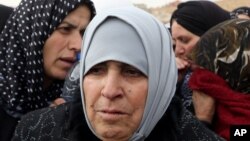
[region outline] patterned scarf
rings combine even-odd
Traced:
[[[250,51],[249,53],[250,47],[250,20],[237,19],[239,20],[231,20],[224,22],[213,28],[204,35],[200,40],[197,45],[196,49],[193,51],[192,56],[193,60],[199,65],[213,72],[223,78],[229,85],[233,89],[239,92],[244,93],[250,93]]]
[[[48,103],[56,98],[60,95],[63,84],[63,81],[55,80],[48,90],[43,90],[44,76],[42,50],[45,42],[56,28],[69,13],[81,3],[85,3],[91,11],[91,17],[93,17],[95,13],[95,9],[92,2],[88,0],[22,0],[19,6],[15,10],[11,18],[7,21],[7,25],[0,36],[0,88],[0,104],[8,113],[14,117],[19,117],[23,114],[36,109],[48,106]]]
[[[208,95],[214,98],[216,102],[216,113],[214,119],[215,119],[213,124],[217,133],[225,139],[229,140],[230,136],[230,125],[250,125],[249,117],[250,119],[250,103],[249,105],[250,97],[250,62],[250,51],[249,53],[250,45],[250,20],[234,19],[222,23],[208,31],[200,40],[192,55],[193,60],[199,65],[205,69],[196,69],[193,73],[190,79],[189,84],[190,88],[194,90],[198,90],[203,92]]]

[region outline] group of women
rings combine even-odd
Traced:
[[[93,3],[89,0],[49,0],[33,1],[23,0],[10,17],[0,36],[0,53],[1,57],[0,86],[1,95],[0,100],[1,109],[0,120],[0,140],[26,141],[30,140],[43,141],[68,140],[75,141],[82,140],[99,141],[152,141],[156,140],[163,141],[171,140],[175,141],[184,140],[190,141],[197,140],[229,140],[229,128],[235,112],[242,113],[234,124],[249,124],[250,111],[243,106],[249,106],[249,73],[250,21],[239,19],[229,20],[229,13],[211,2],[205,1],[188,2],[180,5],[171,18],[171,34],[160,21],[148,13],[133,6],[114,8],[103,11],[95,16],[95,9]],[[60,105],[48,107],[63,94],[71,93],[70,101]],[[202,21],[209,16],[209,12],[204,9],[208,6],[214,9],[219,18],[213,17],[214,21]],[[202,12],[192,11],[197,6],[206,12],[198,16],[198,23],[193,19],[194,15]],[[77,55],[80,51],[81,59],[77,63]],[[201,106],[202,99],[206,102],[206,107]],[[191,91],[185,92],[182,87],[187,87]],[[188,94],[189,106],[185,103]],[[190,104],[194,105],[193,110],[189,108]],[[77,77],[73,79],[69,79],[73,76]],[[225,120],[224,116],[230,117]]]

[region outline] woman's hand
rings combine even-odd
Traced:
[[[50,105],[50,107],[52,107],[60,105],[66,102],[63,98],[58,98],[54,100]]]
[[[211,97],[202,92],[194,90],[193,93],[193,97],[192,95],[193,102],[195,113],[196,116],[199,120],[204,121],[211,124],[211,122],[212,122],[215,111],[215,100]]]
[[[175,58],[176,60],[176,62],[178,70],[186,70],[190,65],[189,61],[188,60],[177,57]]]
[[[178,72],[178,83],[180,80],[181,82],[185,74],[187,69],[189,69],[187,68],[191,66],[190,65],[189,61],[178,57],[174,58],[176,59],[176,61]]]

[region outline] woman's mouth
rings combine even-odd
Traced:
[[[65,58],[60,58],[60,62],[61,61],[63,66],[68,68],[69,66],[69,68],[72,67],[73,64],[75,63],[76,59],[71,57],[63,57]]]
[[[113,110],[108,109],[104,109],[96,112],[100,115],[102,119],[109,122],[113,122],[118,120],[123,117],[128,115],[127,113],[121,110],[117,110],[113,109]]]

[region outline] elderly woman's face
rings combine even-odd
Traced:
[[[88,118],[93,128],[97,134],[100,139],[104,140],[127,140],[131,137],[138,127],[141,121],[143,114],[145,106],[148,90],[148,80],[146,76],[140,71],[134,67],[120,62],[112,61],[108,61],[101,63],[94,66],[88,71],[84,78],[83,83],[85,102],[86,109]]]
[[[200,38],[200,37],[190,32],[175,21],[174,20],[171,28],[172,36],[174,42],[175,48],[175,55],[178,57],[186,59],[186,57],[191,51],[193,49]]]

